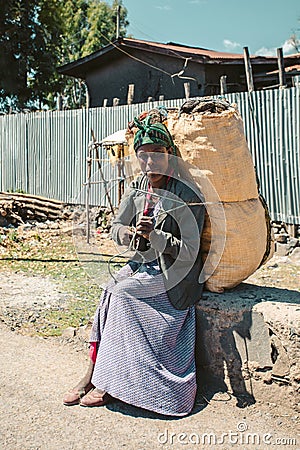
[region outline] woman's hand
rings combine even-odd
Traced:
[[[127,226],[123,226],[119,228],[118,234],[119,240],[121,244],[121,245],[128,246],[130,243],[134,234],[131,228]]]
[[[154,228],[154,223],[153,218],[146,216],[142,216],[137,223],[136,228],[137,235],[142,236],[145,238],[149,240],[149,235]]]

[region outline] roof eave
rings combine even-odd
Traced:
[[[143,42],[137,40],[126,38],[120,38],[97,51],[89,55],[72,62],[62,65],[57,68],[58,72],[62,74],[84,79],[94,61],[100,58],[116,49],[120,51],[121,47],[129,49],[139,49],[147,52],[160,54],[175,58],[189,58],[196,63],[209,64],[221,64],[225,65],[236,64],[244,64],[244,60],[243,55],[237,55],[236,59],[233,55],[227,58],[219,56],[195,54],[193,56],[190,51],[185,50],[185,46],[181,46],[178,44],[179,49],[171,49],[154,45],[147,41]],[[277,57],[250,56],[251,63],[255,65],[267,64],[273,64],[277,63]],[[295,55],[291,55],[284,58],[287,63],[289,59],[299,58],[299,54]],[[193,47],[186,47],[190,49]]]
[[[81,58],[77,60],[63,65],[58,67],[57,70],[58,72],[66,75],[70,75],[75,76],[70,73],[71,72],[75,73],[74,72],[74,70],[78,69],[88,63],[89,63],[102,56],[113,50],[119,43],[118,41],[114,41],[114,42],[87,56]],[[86,72],[85,70],[82,71],[78,70],[78,72],[81,72],[83,76],[83,79]]]

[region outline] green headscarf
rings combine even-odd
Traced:
[[[144,120],[140,121],[138,118],[134,118],[134,123],[139,129],[136,133],[134,139],[134,150],[137,151],[142,145],[149,144],[157,144],[163,146],[167,148],[171,147],[174,155],[176,155],[176,147],[174,143],[170,133],[167,128],[164,124],[159,122],[151,123],[151,117],[149,114]]]

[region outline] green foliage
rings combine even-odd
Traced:
[[[110,40],[115,40],[116,36],[117,8],[119,2],[115,1],[111,9],[105,2],[100,2],[97,0],[91,0],[87,12],[87,16],[88,24],[85,42],[81,50],[81,56],[83,57],[97,50],[101,47],[108,44]],[[120,15],[120,35],[124,37],[126,32],[126,27],[128,23],[126,20],[126,12],[124,8],[121,8]]]
[[[61,93],[68,98],[66,107],[81,107],[85,101],[85,86],[82,80],[73,80],[68,77],[63,77],[57,73],[57,67],[98,50],[110,41],[115,39],[117,10],[118,2],[121,6],[120,15],[120,36],[125,36],[128,23],[126,19],[127,12],[120,1],[114,0],[111,7],[107,2],[99,0],[0,0],[0,109],[8,111],[10,107],[17,110],[26,108],[33,109],[40,109],[44,107],[54,108],[57,94]]]
[[[25,190],[21,189],[10,189],[6,192],[13,193],[17,193],[26,194],[27,192]]]
[[[18,242],[19,238],[18,240],[18,234],[16,230],[12,230],[9,234],[8,238],[10,238],[8,239],[14,242]]]
[[[60,12],[61,0],[1,0],[0,15],[0,27],[1,31],[0,40],[0,76],[1,82],[0,91],[2,103],[5,107],[11,106],[16,109],[27,107],[41,107],[47,96],[54,89],[59,89],[60,84],[56,75],[56,67],[59,61],[59,42],[63,24]]]
[[[107,2],[99,0],[65,0],[65,33],[63,39],[63,46],[64,50],[63,61],[64,64],[86,56],[100,49],[116,39],[117,8],[120,4],[120,37],[126,36],[126,28],[129,23],[126,18],[127,16],[127,10],[122,5],[122,0],[114,0],[112,6],[109,6]],[[65,107],[70,108],[77,108],[85,105],[86,95],[86,87],[84,81],[63,76],[64,86],[62,93],[65,99]]]

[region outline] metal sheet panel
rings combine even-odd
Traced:
[[[130,120],[144,110],[161,105],[168,107],[179,107],[185,99],[176,99],[166,101],[101,108],[83,109],[78,110],[42,112],[0,116],[0,190],[22,190],[29,193],[58,199],[66,202],[83,204],[85,200],[86,162],[88,148],[92,129],[98,141],[120,129],[125,128]],[[244,128],[246,137],[260,183],[260,189],[268,204],[272,219],[289,223],[300,223],[300,185],[299,162],[300,114],[300,85],[293,88],[248,92],[224,95],[232,103],[236,103],[244,122]],[[114,206],[118,204],[117,169],[108,162],[106,151],[101,148],[101,154],[104,177],[109,183],[109,188]],[[107,205],[103,184],[93,184],[91,190],[90,204]],[[99,174],[95,162],[94,166],[93,181],[100,181]]]

